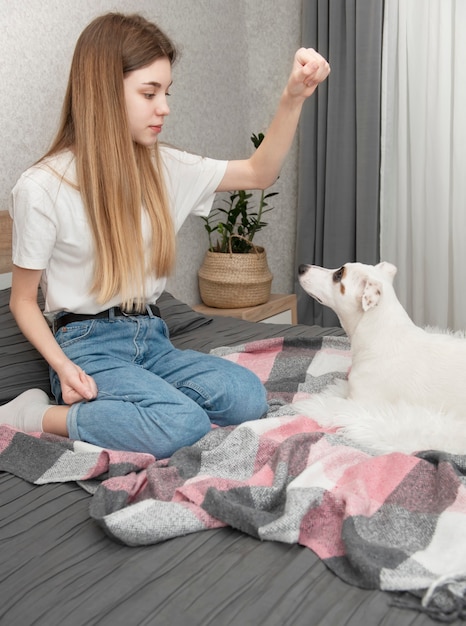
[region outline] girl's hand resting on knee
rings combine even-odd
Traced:
[[[88,375],[79,367],[69,360],[57,373],[60,379],[63,401],[67,404],[73,404],[77,402],[93,400],[96,397],[98,392],[96,383],[92,377]]]

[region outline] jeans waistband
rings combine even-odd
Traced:
[[[56,332],[62,327],[70,323],[78,321],[83,321],[97,319],[112,319],[113,317],[144,316],[152,316],[161,317],[159,308],[155,305],[146,305],[146,310],[133,312],[125,311],[119,307],[113,307],[95,314],[87,314],[65,313],[54,320],[53,325],[53,331]]]

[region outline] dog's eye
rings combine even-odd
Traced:
[[[343,265],[342,267],[334,272],[333,277],[333,281],[337,283],[341,281],[343,277],[345,269]]]

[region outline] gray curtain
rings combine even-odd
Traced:
[[[383,0],[303,0],[303,46],[315,48],[330,61],[331,73],[326,83],[318,87],[317,93],[306,103],[301,119],[299,135],[299,179],[296,252],[296,271],[300,263],[314,264],[336,269],[346,262],[358,261],[373,264],[379,261],[379,177],[380,155],[380,102]],[[306,295],[296,280],[296,292],[298,296],[298,318],[301,323],[329,326],[339,324],[335,314]]]

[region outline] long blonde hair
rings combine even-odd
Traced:
[[[176,57],[176,50],[172,42],[157,26],[138,15],[125,15],[118,13],[109,13],[95,19],[87,26],[78,39],[73,58],[58,133],[44,158],[65,149],[72,149],[76,157],[77,181],[88,217],[95,245],[95,264],[92,290],[100,303],[105,303],[120,292],[124,308],[142,309],[144,301],[144,280],[148,273],[154,273],[158,276],[167,276],[173,267],[175,255],[175,233],[162,173],[158,147],[148,148],[132,141],[128,123],[124,95],[123,78],[127,73],[148,65],[159,58],[166,58],[173,64]],[[152,234],[152,253],[148,268],[145,260],[141,222],[142,206],[150,219]]]

